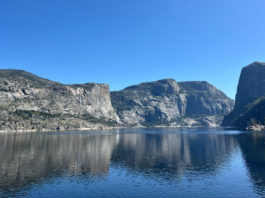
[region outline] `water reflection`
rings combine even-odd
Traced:
[[[265,134],[263,133],[256,133],[252,134],[248,134],[240,135],[238,139],[240,144],[241,149],[244,156],[245,162],[254,185],[258,193],[264,195],[265,189]]]
[[[144,134],[124,134],[120,136],[120,140],[112,155],[113,162],[120,164],[121,163],[128,167],[138,171],[149,172],[153,174],[160,174],[161,177],[165,176],[168,180],[168,176],[173,177],[182,175],[184,171],[197,171],[196,174],[202,173],[203,174],[210,174],[216,170],[220,164],[224,162],[225,160],[237,145],[234,137],[232,136],[201,134]]]
[[[1,149],[0,156],[0,189],[4,189],[15,188],[36,182],[40,179],[44,179],[50,177],[57,177],[62,174],[75,175],[89,174],[94,175],[108,173],[110,162],[111,154],[114,147],[118,142],[116,135],[59,135],[31,134],[29,135],[8,135],[0,136],[0,145]]]
[[[184,133],[180,132],[172,133],[146,133],[143,131],[136,133],[74,134],[37,134],[15,135],[0,135],[0,192],[13,190],[15,192],[25,187],[31,187],[38,183],[44,182],[53,178],[77,176],[84,176],[87,178],[92,178],[96,181],[98,176],[106,176],[112,174],[110,170],[112,166],[117,167],[143,175],[154,180],[158,178],[172,181],[184,177],[191,179],[210,177],[214,178],[223,170],[233,157],[233,153],[239,150],[242,151],[245,164],[255,188],[260,195],[264,195],[265,189],[265,133],[240,133],[228,134],[223,132],[219,133]]]

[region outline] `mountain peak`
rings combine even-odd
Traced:
[[[262,62],[256,61],[252,63],[243,68],[243,69],[247,68],[248,69],[254,68],[257,67],[255,68],[260,67],[265,67],[265,62]]]

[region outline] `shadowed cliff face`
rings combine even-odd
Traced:
[[[178,83],[172,79],[167,79],[154,82],[144,83],[126,88],[121,91],[111,92],[111,99],[114,107],[121,120],[125,123],[131,125],[143,125],[147,126],[152,125],[179,126],[218,126],[220,123],[221,117],[231,111],[233,107],[233,101],[225,95],[225,94],[206,82],[184,82]]]
[[[87,128],[87,129],[107,126],[113,123],[118,122],[118,118],[111,104],[110,98],[110,94],[108,85],[91,83],[78,85],[65,85],[47,80],[26,72],[18,70],[0,70],[0,131],[24,131],[31,130],[35,131],[50,130],[66,130]]]
[[[264,96],[265,96],[265,63],[257,62],[255,62],[247,66],[242,69],[238,85],[235,104],[235,111],[240,112],[242,112],[244,107],[249,104]]]
[[[178,83],[180,86],[181,93],[185,95],[187,99],[186,112],[186,116],[199,115],[225,115],[230,112],[233,108],[235,102],[228,97],[221,91],[212,85],[204,81],[200,82],[193,81],[195,82],[182,82]]]
[[[232,126],[239,127],[245,130],[249,126],[257,124],[264,124],[264,117],[263,112],[258,112],[264,109],[263,103],[265,102],[260,102],[265,95],[265,63],[255,62],[247,66],[242,69],[238,85],[235,104],[234,110],[230,114],[225,117],[223,122],[223,126]]]

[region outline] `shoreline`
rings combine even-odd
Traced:
[[[232,127],[215,127],[195,126],[147,126],[138,126],[134,127],[96,127],[86,128],[82,128],[67,130],[54,130],[44,129],[40,131],[41,130],[16,130],[12,131],[0,130],[0,135],[13,134],[19,134],[38,133],[69,133],[88,132],[93,132],[93,131],[98,133],[111,130],[118,129],[116,130],[125,129],[166,129],[164,128],[172,129],[176,128],[177,129],[182,129],[180,128],[187,129],[204,129],[223,130],[233,130],[246,131],[250,131],[252,130],[244,130]],[[254,132],[260,132],[258,131],[252,131]]]

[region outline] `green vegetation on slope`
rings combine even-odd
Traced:
[[[253,103],[247,106],[247,111],[239,116],[232,124],[234,126],[236,126],[242,129],[245,129],[250,126],[257,125],[255,124],[261,125],[265,125],[265,99],[264,97],[257,100]]]

